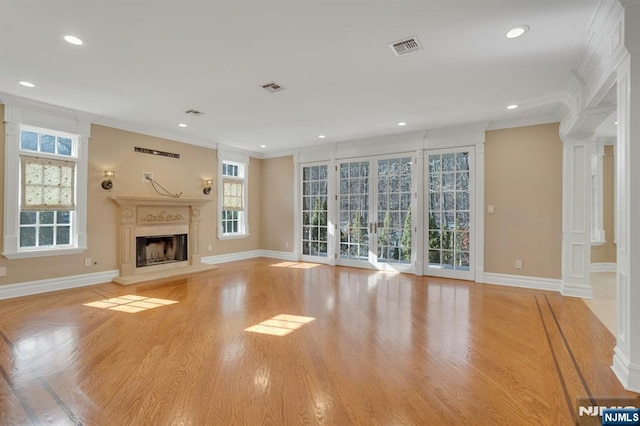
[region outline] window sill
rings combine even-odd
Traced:
[[[218,240],[226,240],[239,239],[246,238],[251,234],[245,233],[247,234],[230,234],[222,235],[218,236]]]
[[[18,259],[29,258],[44,257],[79,254],[85,252],[87,249],[87,247],[74,247],[72,248],[49,249],[35,250],[26,251],[8,252],[3,252],[2,255],[8,259]]]

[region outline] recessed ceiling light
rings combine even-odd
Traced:
[[[529,26],[525,25],[520,25],[522,26],[515,27],[511,29],[505,34],[506,38],[512,39],[517,38],[525,34],[529,30]]]
[[[323,139],[327,136],[324,135],[319,135],[318,138]]]
[[[266,145],[262,144],[261,146],[260,144],[260,148],[266,148]]]
[[[618,125],[618,121],[614,121],[613,125],[614,123],[614,125]]]
[[[509,110],[513,110],[518,108],[519,106],[516,104],[510,104],[512,105],[508,105],[507,108]]]
[[[178,126],[182,128],[186,128],[188,126],[184,123],[179,123]]]
[[[405,126],[408,124],[405,122],[400,122],[396,124],[399,126]]]
[[[34,86],[36,85],[28,81],[19,81],[19,84],[25,87],[32,88],[36,87]]]
[[[71,44],[76,45],[83,45],[83,41],[77,37],[76,37],[72,35],[64,35],[63,38],[65,41]]]

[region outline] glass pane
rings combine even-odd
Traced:
[[[72,153],[72,143],[71,139],[68,138],[58,137],[57,142],[58,155],[66,155],[70,156]]]
[[[434,265],[440,265],[441,261],[441,252],[438,250],[430,250],[429,253],[429,264]]]
[[[310,217],[309,212],[303,212],[303,225],[309,225],[310,223]]]
[[[69,244],[70,242],[70,227],[68,226],[59,226],[56,230],[56,244],[60,245],[61,244]]]
[[[21,149],[25,150],[38,151],[38,134],[34,132],[22,131],[21,134]]]
[[[312,168],[308,167],[303,167],[303,181],[308,181],[310,178],[311,171],[309,170]]]
[[[442,234],[442,248],[445,250],[453,250],[453,235],[454,233],[450,231],[443,231]]]
[[[36,224],[37,212],[20,212],[20,224],[24,225],[29,224]]]
[[[466,232],[456,232],[456,245],[455,247],[456,251],[469,251],[469,232],[465,231]]]
[[[442,176],[442,190],[445,191],[453,191],[455,188],[455,173],[443,173]]]
[[[61,224],[69,224],[70,222],[70,212],[68,211],[60,211],[56,212],[56,223]]]
[[[305,255],[309,255],[310,253],[310,243],[308,242],[303,242],[303,254]]]
[[[347,164],[341,164],[340,167],[340,178],[348,178],[349,176],[349,172],[348,174],[349,169],[349,165]]]
[[[455,158],[455,154],[443,154],[442,157],[442,171],[445,172],[451,172],[455,171],[455,164],[456,166]]]
[[[54,244],[53,232],[54,230],[53,226],[40,226],[39,231],[38,246],[50,246]]]
[[[443,251],[442,254],[442,262],[443,268],[448,269],[453,269],[454,261],[454,256],[452,251]]]
[[[469,170],[469,155],[468,151],[463,153],[457,153],[456,156],[456,170],[461,171],[465,171]]]
[[[469,253],[465,252],[460,252],[462,253],[456,253],[455,260],[455,269],[457,270],[461,270],[468,271],[469,269]]]
[[[438,193],[430,193],[429,196],[429,210],[440,210],[441,207],[440,202],[440,194]]]
[[[429,215],[429,224],[428,222],[429,229],[441,229],[441,213],[435,212],[430,212]]]
[[[432,173],[439,173],[441,170],[441,156],[439,155],[431,155],[433,156],[429,156],[429,172]]]
[[[43,224],[53,224],[54,222],[54,213],[56,212],[50,211],[48,212],[39,212],[40,218],[40,223]]]
[[[51,153],[55,153],[55,146],[56,148],[55,141],[55,136],[49,135],[43,135],[45,134],[41,135],[41,147],[40,151],[42,152]]]
[[[318,180],[319,178],[319,167],[315,166],[311,168],[311,179],[314,180]]]
[[[455,229],[455,213],[451,212],[448,212],[444,213],[444,222],[443,226],[445,229],[449,229],[451,230]]]
[[[36,227],[20,227],[20,247],[34,247],[36,244]]]
[[[429,236],[428,247],[431,249],[438,249],[441,247],[440,240],[441,232],[437,230],[433,231],[429,231]]]
[[[319,179],[322,180],[327,180],[328,176],[327,171],[327,167],[325,164],[324,166],[320,166],[319,171]]]
[[[441,195],[443,195],[443,210],[454,210],[454,192],[445,192]]]
[[[463,172],[461,173],[457,173],[456,176],[456,189],[460,191],[467,191],[469,188],[469,173],[467,172]]]
[[[468,212],[460,212],[456,213],[456,229],[461,230],[469,230],[470,224],[470,216]]]
[[[441,184],[441,175],[439,174],[430,174],[429,177],[429,191],[432,192],[440,192]]]
[[[456,209],[459,210],[469,210],[469,193],[467,192],[459,192],[457,193],[456,194]]]

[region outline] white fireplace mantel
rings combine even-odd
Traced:
[[[199,224],[201,220],[201,207],[212,200],[208,199],[164,198],[126,196],[113,196],[109,198],[119,206],[120,236],[120,276],[113,281],[125,285],[146,281],[145,277],[152,279],[183,274],[202,269],[201,256],[198,249],[199,244]],[[136,267],[136,236],[170,234],[177,228],[183,228],[188,230],[188,261],[142,267]]]

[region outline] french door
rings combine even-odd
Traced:
[[[411,156],[386,156],[353,159],[339,162],[337,166],[338,180],[337,196],[338,206],[337,258],[336,263],[341,265],[407,272],[413,272],[412,249],[412,199],[412,170],[413,160]]]
[[[430,275],[470,280],[474,280],[474,196],[474,151],[470,148],[426,151],[425,172],[425,216],[424,220],[425,262],[425,275]]]

